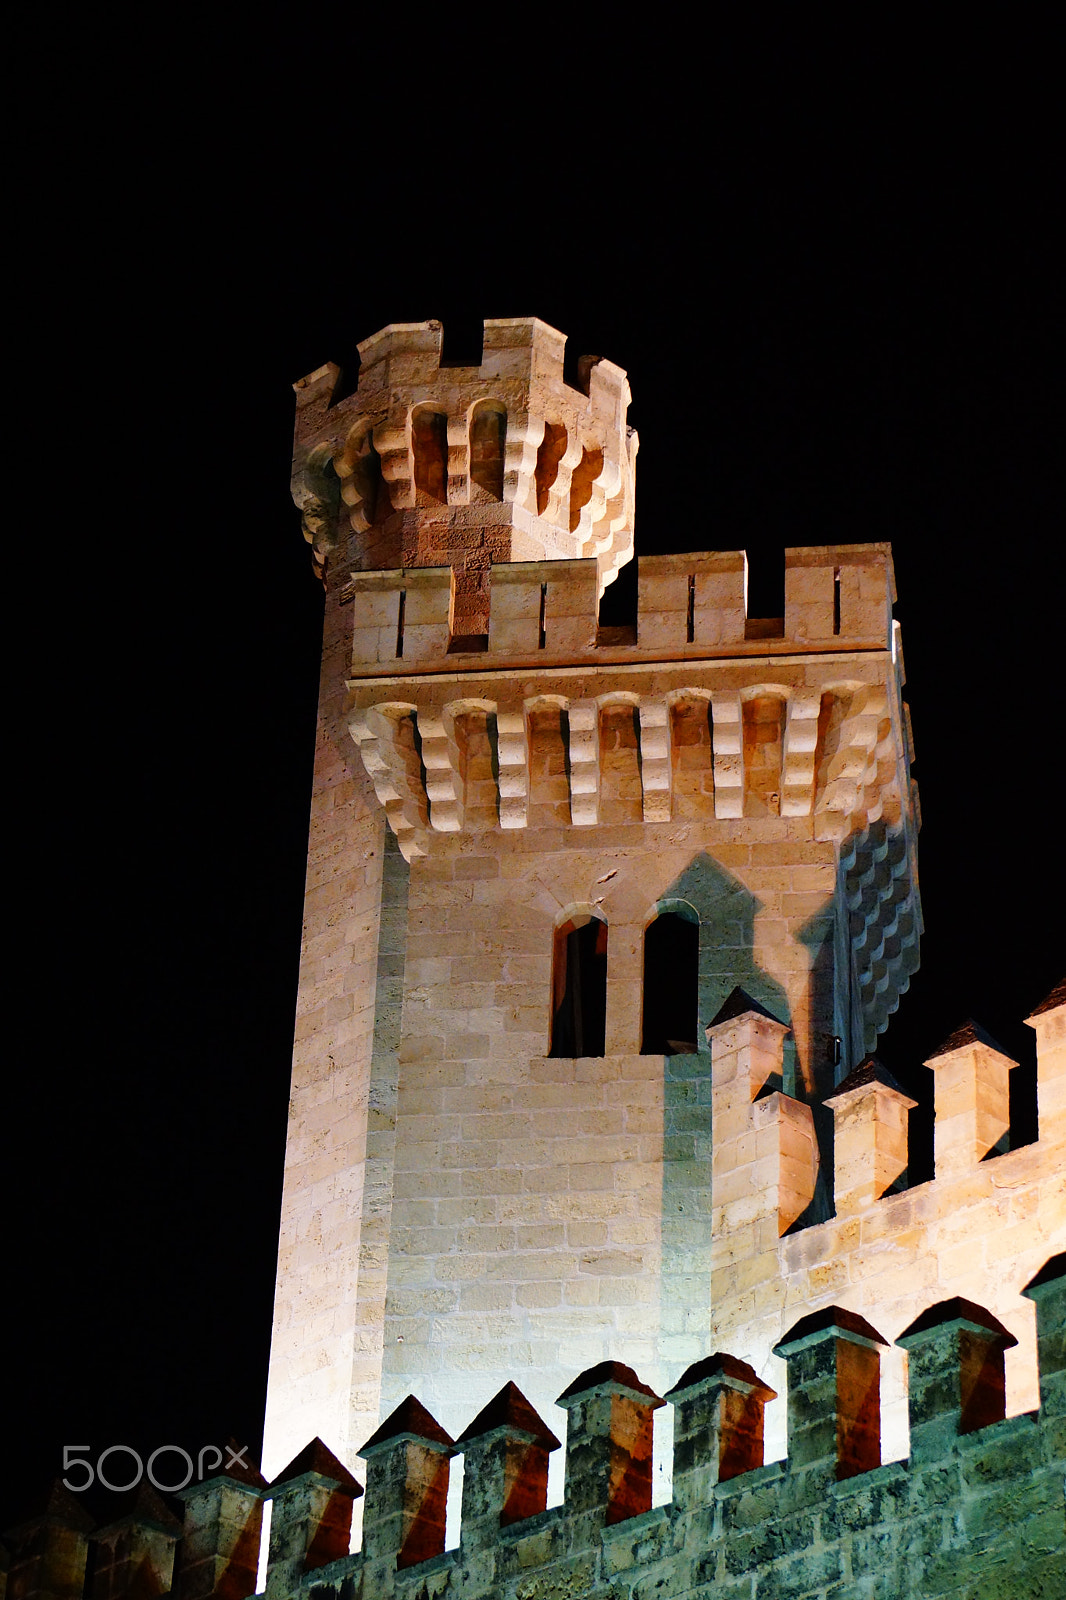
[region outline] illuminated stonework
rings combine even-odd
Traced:
[[[267,1597],[326,1600],[824,1596],[839,1600],[1018,1599],[1061,1592],[1065,1455],[1066,984],[1036,1009],[1039,1139],[1009,1149],[1009,1058],[971,1023],[932,1056],[936,1176],[907,1187],[909,1099],[871,1054],[918,963],[917,807],[891,554],[883,543],[787,550],[783,618],[750,618],[743,551],[641,558],[636,628],[599,628],[598,598],[632,552],[635,436],[627,427],[628,380],[607,361],[582,361],[577,389],[563,381],[563,336],[533,319],[487,321],[480,368],[441,367],[439,323],[391,326],[363,343],[359,387],[340,401],[332,365],[299,382],[293,490],[327,592],[319,720],[264,1460],[269,1486],[254,1471],[187,1490],[184,1531],[151,1496],[97,1540],[95,1593],[252,1594],[264,1497],[273,1500]],[[12,1543],[11,1593],[82,1595],[89,1527],[79,1507],[61,1496]],[[446,1551],[446,1498],[455,1457],[463,1460],[461,1540]]]

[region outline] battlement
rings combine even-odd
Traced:
[[[1037,1047],[1039,1140],[1009,1151],[1008,1073],[1016,1065],[972,1022],[954,1033],[926,1064],[932,1073],[935,1119],[935,1176],[908,1187],[908,1113],[916,1104],[873,1057],[859,1064],[823,1102],[833,1119],[832,1170],[823,1173],[835,1214],[795,1231],[793,1227],[814,1198],[821,1163],[810,1106],[776,1089],[784,1075],[783,1040],[787,1030],[738,994],[710,1026],[712,1127],[712,1300],[716,1328],[725,1329],[771,1385],[783,1375],[773,1352],[795,1310],[835,1298],[893,1335],[910,1324],[933,1293],[979,1300],[1001,1318],[1018,1349],[1010,1379],[1016,1407],[1036,1404],[1033,1324],[1017,1290],[1048,1254],[1066,1243],[1066,1124],[1062,1112],[1066,1067],[1066,988],[1060,985],[1033,1017],[1047,1019]],[[896,1455],[906,1450],[906,1369],[894,1351],[886,1361],[882,1381],[885,1435]]]
[[[721,1352],[690,1367],[662,1400],[628,1367],[609,1361],[582,1373],[558,1399],[567,1412],[564,1504],[545,1508],[546,1458],[560,1443],[513,1382],[506,1386],[455,1442],[416,1399],[408,1397],[366,1445],[366,1511],[360,1552],[346,1552],[353,1503],[363,1490],[317,1439],[267,1487],[220,1477],[201,1489],[188,1531],[202,1559],[187,1568],[156,1507],[135,1510],[125,1542],[140,1555],[109,1594],[166,1593],[198,1600],[205,1530],[201,1500],[229,1498],[230,1517],[209,1519],[221,1551],[212,1592],[243,1600],[254,1591],[254,1571],[233,1556],[233,1525],[257,1527],[263,1497],[273,1500],[266,1600],[382,1600],[393,1595],[463,1600],[525,1600],[536,1595],[697,1597],[711,1592],[797,1594],[853,1600],[877,1591],[901,1600],[957,1595],[960,1572],[970,1594],[1028,1596],[1056,1593],[1066,1549],[1062,1512],[1066,1401],[1066,1256],[1045,1262],[1021,1291],[1035,1307],[1039,1342],[1040,1408],[1006,1418],[1002,1361],[1013,1337],[985,1307],[964,1299],[930,1300],[896,1341],[910,1360],[908,1458],[881,1464],[879,1374],[887,1340],[867,1319],[834,1304],[793,1321],[776,1347],[787,1368],[788,1451],[785,1459],[763,1463],[763,1411],[777,1396],[747,1362]],[[89,1539],[106,1544],[110,1530],[89,1534],[76,1506],[64,1505],[41,1535],[30,1528],[13,1532],[12,1587],[19,1598],[46,1592],[36,1576],[52,1547],[66,1555],[69,1575],[49,1593],[77,1600]],[[670,1503],[653,1508],[650,1470],[653,1417],[667,1403],[673,1408],[674,1493]],[[446,1550],[444,1507],[451,1458],[465,1458],[459,1546]]]
[[[740,822],[771,844],[789,823],[837,847],[858,994],[867,1020],[857,1049],[872,1049],[917,964],[921,919],[916,866],[917,804],[898,626],[890,618],[894,589],[890,551],[881,544],[786,551],[786,616],[774,627],[746,616],[746,561],[743,551],[640,558],[638,636],[630,643],[597,633],[597,568],[589,559],[506,563],[489,569],[487,632],[476,641],[456,635],[454,569],[434,567],[354,574],[339,595],[336,614],[350,618],[352,674],[347,683],[347,725],[406,859],[426,857],[438,835],[617,829],[699,822],[709,849],[731,848]]]
[[[748,617],[746,553],[739,551],[641,557],[638,561],[638,619],[635,633],[598,627],[599,565],[591,558],[493,564],[489,570],[486,633],[472,636],[460,632],[456,568],[444,565],[353,573],[341,592],[342,603],[352,605],[352,678],[380,676],[390,671],[415,674],[485,669],[485,653],[503,666],[622,665],[628,662],[741,657],[893,649],[894,582],[890,547],[882,544],[786,549],[785,616],[774,620]],[[415,612],[410,609],[410,590],[416,591]]]
[[[363,342],[356,393],[333,403],[341,372],[329,363],[298,382],[293,490],[319,568],[338,552],[359,569],[435,565],[446,559],[455,571],[460,635],[484,632],[484,576],[491,562],[584,558],[595,562],[598,594],[632,555],[636,433],[625,424],[630,395],[626,374],[607,360],[586,356],[579,365],[580,389],[563,378],[565,336],[534,318],[486,320],[482,362],[477,368],[440,365],[442,326],[437,322],[391,325]],[[352,536],[344,539],[341,526],[345,506]]]
[[[1063,1243],[1062,1005],[1037,1011],[1040,1139],[1007,1150],[1010,1060],[976,1031],[955,1036],[933,1057],[937,1174],[908,1186],[910,1099],[870,1055],[919,962],[918,807],[890,547],[877,543],[788,549],[780,617],[751,616],[744,551],[665,554],[639,560],[635,626],[599,627],[599,596],[631,541],[633,451],[625,374],[590,360],[566,383],[561,335],[529,319],[488,325],[479,366],[443,366],[436,324],[385,329],[365,346],[358,390],[347,398],[326,368],[299,395],[296,492],[316,554],[328,562],[320,726],[266,1444],[271,1474],[311,1434],[329,1439],[347,1460],[369,1434],[364,1553],[299,1580],[327,1600],[399,1592],[500,1597],[791,1593],[865,1596],[883,1576],[883,1550],[909,1552],[891,1596],[940,1592],[930,1550],[961,1549],[971,1490],[958,1463],[942,1521],[924,1520],[933,1491],[898,1462],[909,1450],[907,1361],[918,1372],[930,1308],[943,1303],[967,1377],[945,1383],[967,1415],[1021,1436],[1038,1393],[1034,1319],[1020,1288]],[[568,1410],[566,1503],[548,1509],[546,1483],[556,1402]],[[448,1463],[464,1456],[462,1547],[446,1553],[441,1532]],[[1005,1410],[964,1400],[975,1353],[1002,1385]],[[674,1419],[673,1501],[651,1508],[650,1481],[666,1500]],[[817,1460],[825,1493],[803,1500]]]

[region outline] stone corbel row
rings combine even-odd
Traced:
[[[742,818],[745,805],[743,701],[770,688],[786,701],[781,810],[784,816],[814,815],[817,839],[849,836],[883,813],[885,789],[899,797],[896,770],[879,775],[874,755],[886,720],[883,688],[856,690],[836,732],[833,749],[824,754],[825,779],[815,788],[820,692],[761,685],[739,692],[684,688],[657,697],[617,692],[596,698],[572,700],[556,695],[531,698],[520,707],[498,708],[495,700],[463,698],[425,711],[407,700],[383,702],[354,711],[348,726],[406,857],[426,852],[425,831],[458,832],[464,828],[464,759],[455,719],[471,709],[497,718],[499,822],[504,829],[527,827],[530,790],[530,714],[549,701],[565,713],[572,825],[595,826],[600,820],[601,771],[600,716],[605,707],[622,701],[637,712],[643,819],[647,822],[671,820],[673,778],[672,709],[677,700],[709,700],[712,723],[713,816],[717,819]],[[871,941],[879,956],[884,940],[885,905],[905,899],[911,908],[911,923],[905,926],[896,912],[891,934],[906,944],[920,927],[914,909],[910,854],[904,841],[885,870],[873,844],[861,857],[857,845],[851,850],[849,889],[863,939],[870,943],[868,923],[882,931]]]

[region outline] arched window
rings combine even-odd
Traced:
[[[642,1054],[694,1054],[698,1048],[698,1003],[699,923],[694,911],[688,905],[661,912],[646,928],[644,943]]]
[[[554,935],[551,1055],[555,1057],[580,1057],[603,1056],[605,1052],[607,953],[607,923],[591,913],[578,913],[557,927]]]

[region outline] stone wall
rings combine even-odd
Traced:
[[[304,930],[297,1007],[264,1454],[268,1471],[275,1470],[330,1418],[338,1449],[352,1450],[367,1431],[361,1419],[349,1432],[350,1395],[361,1383],[366,1350],[360,1320],[365,1296],[360,1286],[368,1128],[374,1046],[378,956],[382,919],[385,822],[344,724],[344,684],[352,632],[344,609],[333,595],[327,600],[304,910]],[[375,1397],[378,1363],[371,1356]]]
[[[243,1600],[255,1586],[255,1548],[264,1496],[273,1500],[266,1600],[388,1600],[649,1600],[1049,1600],[1061,1595],[1066,1559],[1066,1255],[1046,1263],[1022,1291],[1036,1307],[1040,1380],[1038,1409],[1004,1417],[1004,1355],[1013,1337],[987,1309],[959,1297],[926,1305],[897,1341],[908,1357],[909,1455],[904,1462],[881,1463],[877,1384],[883,1335],[862,1317],[834,1305],[793,1323],[776,1347],[788,1373],[788,1456],[763,1465],[763,1407],[774,1395],[746,1362],[719,1353],[689,1368],[666,1397],[675,1415],[673,1497],[668,1506],[651,1506],[651,1424],[665,1402],[628,1367],[609,1361],[584,1372],[558,1399],[567,1412],[565,1500],[547,1508],[547,1459],[560,1443],[512,1382],[454,1440],[418,1401],[407,1398],[365,1444],[366,1506],[361,1549],[348,1554],[349,1527],[361,1487],[320,1441],[313,1441],[268,1487],[252,1472],[215,1478],[184,1492],[184,1530],[150,1491],[121,1522],[93,1531],[72,1496],[56,1493],[40,1517],[8,1534],[7,1600],[47,1594],[63,1600],[172,1593],[184,1600],[215,1594]],[[450,1460],[465,1457],[461,1541],[445,1551],[445,1506]],[[93,1579],[85,1586],[86,1555],[94,1545]]]

